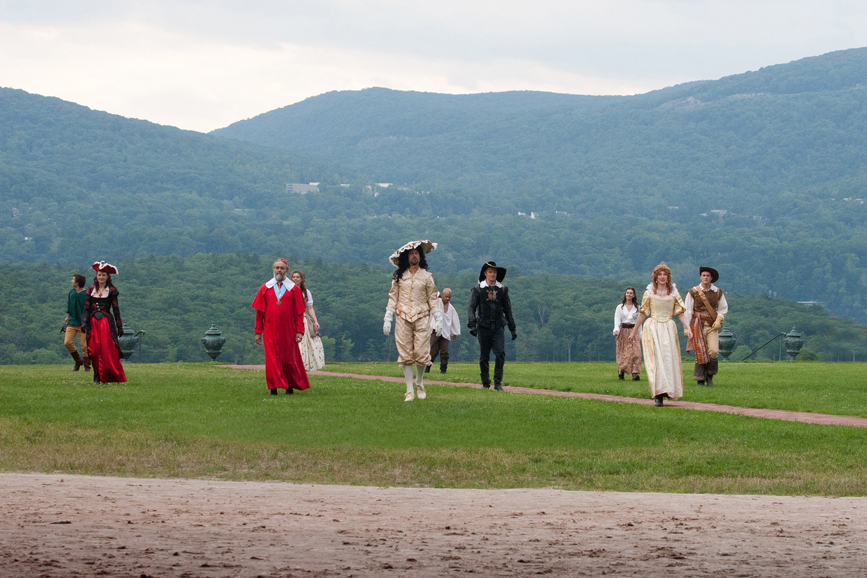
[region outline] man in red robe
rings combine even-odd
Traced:
[[[274,277],[260,288],[252,304],[256,311],[255,342],[260,345],[264,344],[266,367],[266,382],[271,395],[277,395],[277,388],[285,389],[287,394],[292,394],[294,389],[304,390],[310,387],[298,344],[303,338],[306,301],[299,288],[286,278],[289,269],[288,262],[281,258],[273,264]]]

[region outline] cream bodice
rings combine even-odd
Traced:
[[[414,275],[407,269],[399,281],[393,281],[386,310],[391,312],[409,322],[413,322],[421,317],[430,315],[437,306],[438,296],[432,275],[426,269],[418,269]]]
[[[663,297],[659,297],[650,291],[646,291],[643,296],[640,308],[640,312],[646,316],[658,322],[663,323],[669,321],[675,316],[685,313],[685,305],[679,294],[676,292],[669,296]]]

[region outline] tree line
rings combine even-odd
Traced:
[[[121,270],[114,280],[120,291],[119,303],[123,320],[132,329],[146,331],[132,362],[193,362],[209,360],[199,339],[214,322],[227,338],[219,362],[249,364],[264,363],[263,350],[253,343],[254,310],[249,306],[259,286],[270,278],[274,256],[240,253],[181,256],[150,256],[113,263]],[[507,343],[507,358],[524,361],[613,361],[613,312],[627,285],[635,286],[641,296],[649,278],[629,282],[564,275],[525,276],[512,267],[507,276],[519,337]],[[381,330],[392,269],[364,264],[340,264],[289,256],[290,268],[305,271],[321,328],[328,361],[397,361],[394,338],[384,336]],[[91,261],[77,266],[0,263],[0,289],[5,297],[0,304],[0,364],[62,363],[69,360],[60,333],[72,274],[80,271],[92,279]],[[835,361],[867,360],[867,331],[850,320],[835,317],[822,307],[801,305],[788,300],[728,293],[730,313],[725,324],[739,336],[734,358],[739,359],[780,332],[787,332],[795,325],[805,336],[801,359]],[[450,287],[464,329],[452,350],[453,359],[467,362],[478,358],[478,344],[466,330],[466,308],[472,286],[478,283],[478,269],[472,273],[442,273],[437,249],[429,259],[438,288]],[[682,294],[698,280],[696,270],[691,276],[674,277]],[[779,351],[768,347],[757,354],[760,359],[772,359]]]

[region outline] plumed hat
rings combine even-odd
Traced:
[[[114,266],[110,264],[105,261],[98,261],[93,263],[92,268],[93,269],[98,272],[102,271],[108,274],[118,274],[118,269]]]
[[[710,273],[712,277],[711,282],[714,283],[719,280],[719,275],[718,271],[710,267],[700,266],[700,274],[706,271]]]
[[[507,270],[506,268],[497,266],[494,261],[488,261],[482,266],[479,277],[479,282],[485,280],[485,273],[487,269],[493,268],[497,270],[497,281],[502,282],[506,276]]]
[[[437,248],[437,243],[426,240],[417,240],[406,244],[393,253],[389,258],[391,262],[395,267],[399,267],[399,259],[401,254],[409,250],[418,248],[426,254]]]

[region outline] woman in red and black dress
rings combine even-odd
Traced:
[[[123,328],[118,306],[118,291],[112,283],[111,274],[117,274],[117,268],[102,260],[93,264],[92,268],[97,272],[92,286],[87,289],[87,297],[82,318],[88,337],[88,351],[92,362],[94,383],[109,382],[126,382],[126,377],[120,360],[121,356],[118,340],[118,328]],[[113,309],[113,318],[109,313]]]

